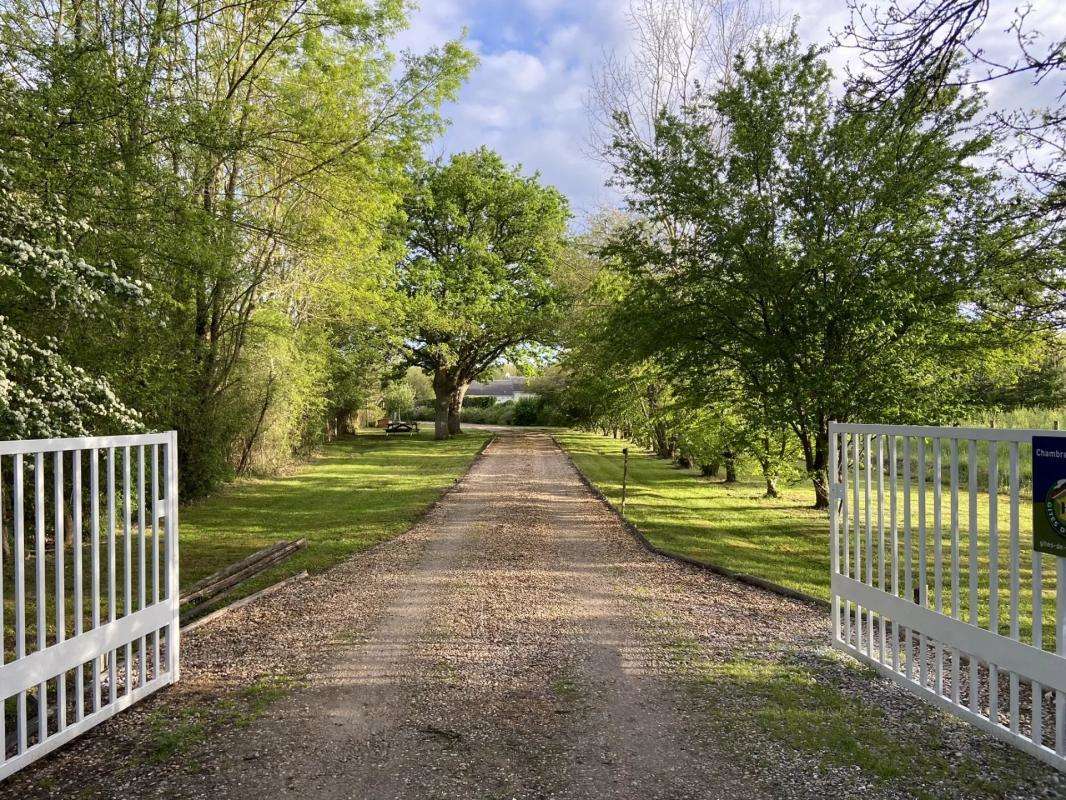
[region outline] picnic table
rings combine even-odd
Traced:
[[[406,433],[413,435],[419,432],[419,427],[417,422],[390,421],[385,428],[385,436],[396,434]]]

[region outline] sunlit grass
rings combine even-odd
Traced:
[[[205,500],[180,508],[179,577],[183,587],[278,541],[305,538],[309,545],[285,561],[225,594],[218,602],[229,602],[303,570],[315,574],[406,529],[454,480],[463,474],[490,434],[476,431],[438,443],[427,433],[414,437],[385,437],[377,430],[326,445],[312,461],[283,476],[238,480]],[[27,521],[27,555],[25,562],[27,654],[37,649],[37,591],[32,519]],[[45,553],[44,609],[47,645],[56,641],[55,560],[51,537]],[[14,571],[11,557],[3,563],[4,645],[7,660],[14,656]],[[121,507],[116,515],[114,600],[118,617],[126,613],[124,532]],[[70,544],[65,549],[65,635],[73,636],[73,556]],[[107,537],[102,532],[100,546],[101,621],[109,617],[109,563]],[[139,539],[134,512],[131,533],[131,610],[139,609]],[[83,609],[86,629],[90,626],[90,547],[87,533],[83,538]],[[152,602],[152,569],[146,568],[146,600]],[[146,553],[150,564],[152,549],[150,531],[146,531]],[[106,508],[101,511],[106,528]]]
[[[763,498],[764,486],[756,475],[742,473],[740,482],[730,485],[655,457],[623,441],[584,433],[561,433],[556,436],[582,470],[617,507],[621,501],[622,447],[630,446],[629,482],[626,515],[654,544],[670,552],[755,575],[823,599],[829,599],[830,549],[828,513],[812,510],[813,496],[809,483],[783,487],[780,499]],[[1032,640],[1032,505],[1024,496],[1017,509],[1019,553],[1019,632],[1023,642]],[[990,621],[990,494],[978,491],[976,513],[978,579],[977,602],[979,623],[987,627]],[[1011,510],[1006,494],[996,497],[998,571],[999,631],[1009,635]],[[964,479],[958,495],[959,614],[968,621],[970,605],[969,581],[970,503]],[[950,490],[943,485],[940,500],[941,581],[940,606],[949,614],[952,608],[951,561],[952,546]],[[864,481],[862,477],[858,520],[863,579],[870,564],[874,585],[880,585],[880,549],[881,529],[874,504],[870,520],[873,561],[867,561]],[[925,486],[926,583],[930,605],[936,607],[936,540],[934,491],[931,479]],[[1043,647],[1054,647],[1054,558],[1042,557]],[[911,591],[920,585],[919,494],[916,475],[911,475]],[[906,531],[903,522],[904,494],[901,469],[896,491],[897,509],[898,586],[902,595],[906,587]],[[884,486],[885,587],[891,590],[893,566],[889,484]],[[848,542],[852,569],[856,551],[855,503],[849,486]],[[1007,459],[1000,454],[1000,487],[1006,486]],[[945,457],[943,477],[950,475]],[[876,477],[872,478],[872,491],[876,494]]]

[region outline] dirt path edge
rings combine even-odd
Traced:
[[[699,560],[663,549],[652,543],[641,530],[620,511],[588,477],[575,461],[570,453],[558,440],[554,434],[550,434],[552,441],[578,475],[579,479],[590,491],[618,520],[623,527],[649,552],[660,557],[714,573],[723,577],[784,597],[811,605],[819,609],[828,611],[832,608],[829,601],[798,590],[793,589],[757,576],[737,571],[709,562]]]

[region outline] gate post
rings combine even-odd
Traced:
[[[829,425],[829,493],[830,541],[830,559],[831,571],[833,575],[839,573],[839,531],[838,506],[840,491],[838,457],[839,459],[837,424],[834,420]],[[840,640],[840,599],[836,591],[831,589],[832,597],[832,636],[834,642]]]

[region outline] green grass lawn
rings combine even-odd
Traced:
[[[225,604],[303,570],[316,574],[385,539],[401,533],[466,470],[491,433],[475,431],[438,443],[429,432],[413,437],[386,437],[379,431],[372,431],[326,445],[312,461],[281,476],[237,480],[207,499],[180,508],[180,583],[184,587],[277,541],[307,538],[308,546],[280,564],[243,583],[204,608]],[[4,564],[4,648],[10,660],[14,651],[13,575],[9,564]],[[33,562],[26,569],[27,653],[36,650],[36,597]],[[45,602],[48,644],[55,641],[54,554],[47,550]],[[120,615],[125,609],[123,540],[120,521],[116,537],[117,606]],[[66,636],[73,634],[71,579],[73,559],[70,547],[66,548]],[[106,618],[108,582],[105,545],[101,543],[102,615]],[[84,543],[84,575],[89,576],[88,542]],[[135,609],[139,578],[135,568],[132,582]],[[84,606],[88,625],[90,601],[86,579]],[[137,542],[131,548],[136,559]]]
[[[655,457],[630,444],[630,468],[626,515],[658,548],[755,576],[829,600],[829,529],[827,512],[812,510],[813,493],[809,483],[783,487],[780,499],[763,498],[764,486],[756,475],[742,473],[740,482],[730,485]],[[617,507],[621,498],[622,448],[629,443],[593,434],[566,432],[555,436],[581,469]],[[1031,570],[1031,504],[1025,500],[1019,506],[1020,536],[1020,630],[1023,642],[1030,636],[1032,611]],[[988,494],[979,493],[977,518],[979,575],[978,614],[983,625],[989,624],[989,583]],[[1001,633],[1008,634],[1009,584],[1009,502],[1001,494],[997,508],[999,535],[999,613]],[[963,618],[968,620],[968,496],[964,488],[959,495],[960,559],[960,605]],[[1054,558],[1044,557],[1044,648],[1054,646]],[[949,492],[944,488],[942,502],[943,603],[950,610],[950,567]],[[927,554],[927,582],[931,604],[934,597],[933,489],[927,484],[926,494]],[[918,586],[917,525],[912,530],[915,555],[913,581]],[[912,514],[917,515],[917,487],[911,480]],[[872,521],[875,553],[878,545],[876,513]],[[854,527],[850,528],[849,540],[854,558]],[[902,520],[902,489],[898,489],[898,503]],[[901,523],[899,535],[901,558],[904,537]],[[904,577],[901,571],[899,581],[902,592]],[[886,487],[886,528],[888,500]]]
[[[238,481],[205,500],[180,509],[180,556],[181,584],[185,586],[276,541],[307,538],[308,547],[241,587],[244,594],[303,570],[319,573],[352,555],[405,530],[455,479],[462,475],[491,434],[475,431],[437,443],[427,431],[415,437],[386,437],[376,431],[328,444],[311,463],[294,471],[291,475]]]

